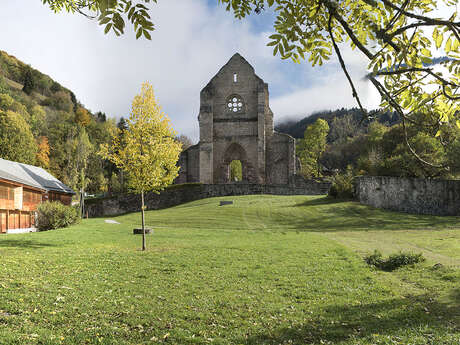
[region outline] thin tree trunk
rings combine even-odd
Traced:
[[[84,200],[83,198],[84,192],[82,187],[80,190],[80,218],[83,219],[84,215]]]
[[[82,202],[81,200],[82,204],[82,219],[84,218],[85,206],[85,190],[83,187],[82,192]]]
[[[144,204],[144,193],[142,190],[141,195],[142,205],[141,209],[142,215],[142,251],[145,251],[146,249],[146,238],[145,227],[145,223]]]

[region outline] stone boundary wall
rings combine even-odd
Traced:
[[[311,180],[312,181],[305,181],[301,187],[297,187],[288,185],[271,185],[249,184],[236,183],[230,184],[206,184],[176,185],[161,192],[161,194],[149,193],[145,194],[145,203],[148,210],[152,210],[170,207],[192,201],[212,197],[243,195],[263,194],[284,195],[318,195],[327,194],[330,187],[330,182],[319,182]],[[135,194],[125,194],[108,198],[87,200],[86,207],[89,217],[94,217],[111,216],[140,211],[140,196]]]
[[[450,216],[460,216],[460,180],[433,180],[413,178],[405,178],[381,176],[361,176],[355,178],[355,193],[356,197],[361,203],[375,207],[380,208],[416,214],[420,214]]]

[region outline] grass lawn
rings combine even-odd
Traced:
[[[40,233],[0,236],[0,344],[310,344],[362,344],[460,345],[460,217],[417,216],[378,210],[351,202],[336,202],[323,197],[289,196],[248,196],[205,199],[164,210],[146,212],[147,223],[156,230],[147,240],[148,251],[140,252],[141,237],[132,235],[132,228],[139,226],[140,214],[131,214],[111,218],[122,224],[106,224],[103,218],[86,220],[71,228]],[[391,272],[376,271],[365,264],[362,256],[378,248],[386,255],[402,250],[425,253],[426,262]],[[233,200],[235,204],[219,207],[219,200]]]

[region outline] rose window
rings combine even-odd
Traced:
[[[242,110],[243,104],[243,100],[238,96],[233,96],[229,98],[227,104],[228,110],[234,112],[238,112]]]

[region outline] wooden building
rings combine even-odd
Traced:
[[[53,201],[58,200],[67,205],[71,205],[71,200],[75,192],[67,186],[43,169],[38,167],[21,163],[0,159],[0,233],[14,232],[23,229],[32,229],[35,225],[35,217],[38,204],[47,200]]]

